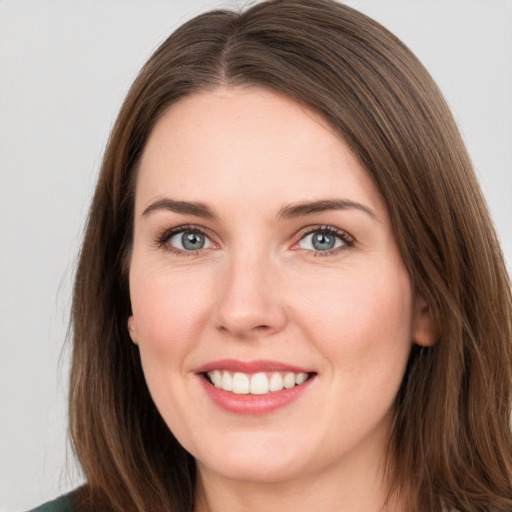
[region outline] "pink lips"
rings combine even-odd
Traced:
[[[266,360],[258,360],[249,362],[230,359],[225,359],[221,360],[213,361],[202,366],[195,371],[198,373],[205,373],[216,369],[219,370],[225,370],[235,372],[250,373],[279,371],[284,372],[290,372],[299,373],[304,372],[308,374],[309,370],[294,366],[274,361]]]
[[[289,404],[299,398],[310,386],[314,379],[314,375],[302,384],[289,389],[271,392],[262,395],[244,394],[238,394],[215,387],[204,375],[208,371],[221,370],[251,374],[262,372],[278,372],[313,373],[306,369],[274,361],[262,360],[248,362],[229,359],[224,359],[210,362],[198,368],[196,372],[205,391],[209,397],[216,405],[229,412],[244,415],[262,415],[270,413]]]

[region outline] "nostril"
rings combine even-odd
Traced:
[[[278,332],[279,329],[266,324],[262,324],[251,327],[247,327],[242,325],[229,324],[231,325],[220,325],[219,328],[220,331],[240,339],[247,339],[256,336],[266,336],[270,335],[274,332]]]
[[[269,330],[271,327],[267,325],[259,325],[255,327],[254,326],[253,330]]]

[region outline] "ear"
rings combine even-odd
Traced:
[[[137,330],[136,327],[133,315],[131,315],[128,319],[128,329],[130,337],[133,342],[133,343],[137,344],[138,338]]]
[[[414,309],[412,325],[412,340],[414,344],[425,347],[433,346],[438,341],[438,330],[432,318],[429,306],[425,299],[421,296],[416,296],[414,303]]]

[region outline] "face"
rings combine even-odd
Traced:
[[[138,345],[147,384],[160,413],[180,443],[196,458],[200,472],[230,479],[261,482],[280,481],[353,469],[367,471],[382,460],[394,404],[413,340],[421,343],[421,316],[412,293],[410,280],[394,239],[385,203],[359,162],[341,139],[316,115],[288,99],[259,88],[220,88],[188,97],[172,107],[157,123],[145,147],[136,186],[134,238],[129,280],[133,315],[128,319],[132,338]]]

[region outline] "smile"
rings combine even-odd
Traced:
[[[252,394],[253,395],[263,395],[268,393],[281,391],[284,389],[289,389],[302,384],[310,377],[310,374],[305,372],[296,373],[292,372],[261,372],[250,374],[217,369],[215,370],[206,372],[206,378],[217,388],[240,395]]]
[[[243,361],[232,359],[225,359],[210,362],[196,369],[196,374],[207,396],[218,406],[228,412],[240,415],[262,415],[270,413],[295,402],[313,386],[317,376],[317,372],[304,368],[280,362],[263,360],[251,361]]]

